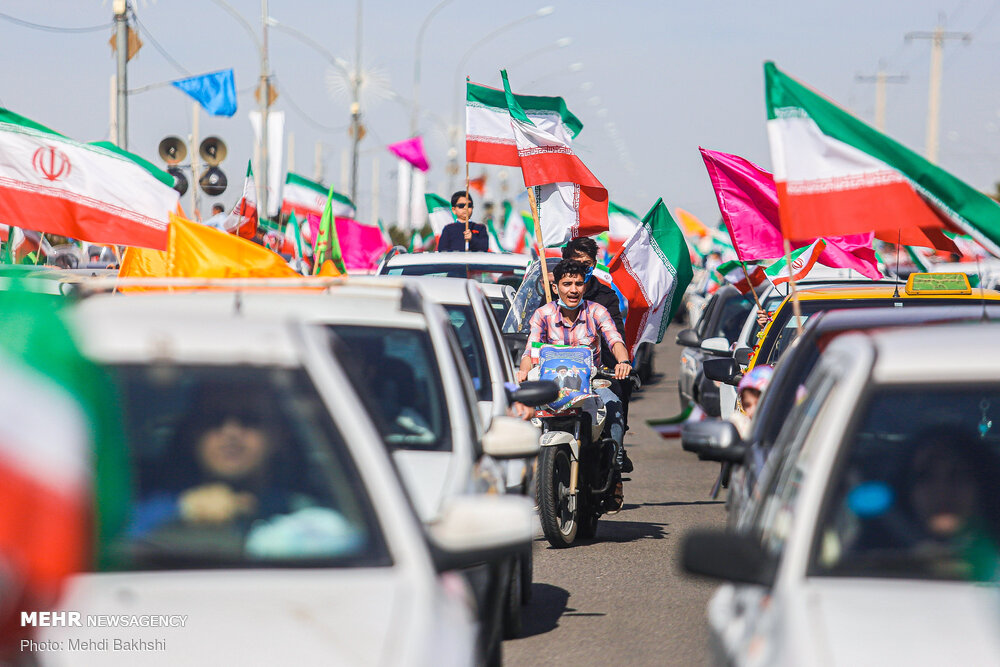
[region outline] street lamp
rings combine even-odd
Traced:
[[[527,88],[542,81],[573,73],[578,73],[584,69],[584,64],[581,62],[570,63],[568,67],[552,72],[543,75],[527,83],[524,87]]]
[[[450,189],[454,191],[454,178],[458,172],[457,158],[458,152],[458,134],[459,126],[458,119],[461,84],[463,80],[461,73],[468,61],[478,48],[495,37],[526,22],[552,14],[556,9],[552,6],[545,6],[530,14],[500,27],[489,33],[471,46],[461,57],[455,70],[454,79],[455,83],[452,131],[452,145],[448,153],[450,158],[448,170],[450,181]]]

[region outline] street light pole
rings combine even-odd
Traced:
[[[128,5],[127,0],[114,0],[113,9],[114,15],[117,70],[116,87],[116,145],[123,150],[128,150],[127,84],[128,32],[127,13]]]
[[[357,0],[356,35],[356,48],[355,69],[352,82],[353,100],[351,107],[352,162],[351,177],[351,201],[357,205],[357,183],[358,175],[359,143],[361,139],[361,115],[360,102],[362,39],[362,0]]]
[[[269,215],[268,202],[269,167],[268,160],[268,110],[270,102],[268,36],[268,9],[267,0],[261,0],[262,4],[261,14],[262,36],[260,52],[261,56],[261,93],[260,106],[261,124],[260,173],[258,177],[258,183],[263,184],[258,189],[260,200],[260,210],[265,218]]]
[[[449,178],[449,190],[454,191],[454,179],[458,172],[458,133],[460,128],[458,118],[460,102],[461,83],[465,80],[462,75],[462,71],[474,52],[481,46],[501,34],[526,22],[552,14],[556,9],[552,6],[545,6],[529,15],[520,18],[494,30],[472,45],[461,57],[456,68],[454,76],[455,85],[453,111],[453,118],[451,130],[451,147],[449,151],[449,164],[447,171]]]

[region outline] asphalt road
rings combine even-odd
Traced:
[[[620,514],[600,518],[596,540],[581,542],[569,549],[553,550],[542,537],[535,541],[533,600],[525,608],[525,629],[521,638],[504,642],[504,665],[574,664],[579,665],[703,665],[707,658],[706,605],[715,584],[691,579],[680,572],[680,541],[685,532],[694,527],[725,526],[723,499],[713,501],[709,495],[718,471],[717,465],[701,462],[681,449],[679,439],[664,440],[646,425],[645,420],[679,413],[677,384],[680,349],[674,342],[679,327],[674,325],[666,333],[656,352],[655,368],[658,376],[632,399],[625,445],[636,467],[625,487],[625,507]]]

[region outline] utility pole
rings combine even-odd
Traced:
[[[352,160],[350,190],[352,202],[357,202],[357,179],[358,175],[359,143],[361,139],[362,128],[360,120],[361,115],[360,102],[362,42],[362,0],[357,0],[356,33],[356,47],[355,70],[352,83],[353,99],[351,109]]]
[[[116,95],[116,124],[117,128],[116,139],[117,146],[123,150],[128,150],[127,93],[128,25],[127,18],[128,0],[114,0],[113,6],[115,30],[116,58],[117,62]]]
[[[875,127],[881,132],[885,132],[886,92],[886,83],[905,83],[908,79],[907,75],[903,74],[886,74],[884,67],[884,63],[880,62],[878,71],[874,76],[868,75],[855,75],[855,82],[876,83],[875,110]]]
[[[914,39],[931,39],[931,57],[926,145],[926,158],[933,163],[937,163],[939,124],[940,94],[942,67],[942,60],[944,41],[948,39],[960,39],[967,44],[972,38],[972,33],[945,32],[943,25],[943,16],[939,16],[938,24],[932,32],[911,32],[906,34],[905,39],[908,42]]]
[[[268,153],[268,126],[269,122],[268,113],[270,101],[268,41],[268,5],[267,0],[262,0],[262,14],[261,18],[262,28],[261,55],[261,98],[260,102],[261,126],[261,140],[258,183],[262,184],[258,189],[260,201],[260,215],[265,219],[268,215],[268,190],[269,176]]]

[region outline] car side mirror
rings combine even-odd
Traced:
[[[742,377],[736,360],[730,357],[721,357],[719,358],[704,359],[703,364],[703,370],[704,374],[708,379],[717,381],[736,386]]]
[[[688,347],[697,347],[700,345],[701,341],[694,329],[684,329],[677,334],[676,340],[676,344]]]
[[[740,346],[733,351],[733,357],[739,365],[745,367],[749,365],[753,352],[752,348],[745,346]]]
[[[777,567],[777,558],[767,553],[756,539],[748,535],[717,531],[700,531],[690,531],[685,537],[682,546],[682,567],[690,574],[737,583],[758,585],[770,588],[774,583]]]
[[[704,352],[715,355],[719,355],[730,356],[731,354],[729,341],[723,337],[712,337],[701,342],[700,347]]]
[[[541,434],[539,428],[530,423],[519,418],[506,416],[498,416],[493,419],[489,429],[483,436],[482,445],[483,453],[495,459],[531,458],[537,455],[539,448],[539,439]]]
[[[739,434],[734,424],[725,420],[713,419],[704,421],[685,423],[681,431],[681,439],[682,449],[699,455],[709,447],[714,450],[728,448],[737,444],[742,444]]]
[[[554,381],[548,380],[542,380],[521,383],[517,390],[513,391],[510,395],[510,402],[518,402],[531,407],[537,407],[551,403],[558,399],[559,393],[559,387]]]
[[[487,496],[483,495],[463,495],[455,497],[446,504],[437,520],[428,527],[429,542],[435,567],[440,572],[467,568],[485,562],[495,562],[529,552],[534,535],[534,525],[537,520],[533,507],[533,501],[518,495]]]

